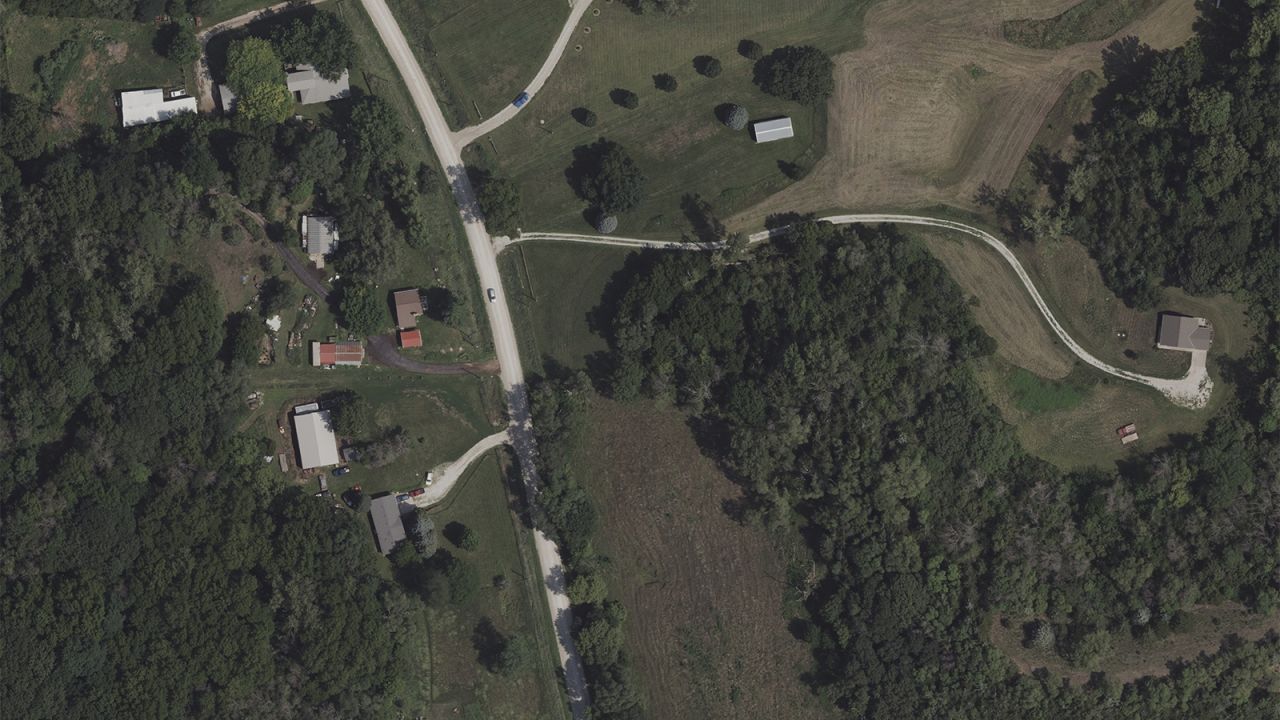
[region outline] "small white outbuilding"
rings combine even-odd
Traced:
[[[772,119],[758,121],[751,124],[750,129],[752,136],[756,143],[764,143],[794,137],[794,131],[790,117],[781,117]]]

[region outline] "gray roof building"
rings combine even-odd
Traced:
[[[345,68],[337,80],[329,80],[323,77],[311,65],[300,65],[295,69],[286,73],[286,81],[288,90],[293,93],[298,102],[304,105],[324,102],[350,97],[349,72]]]
[[[401,518],[399,503],[394,495],[385,495],[372,500],[370,506],[370,513],[375,535],[379,550],[385,555],[389,554],[398,542],[406,539],[406,532],[404,524]]]
[[[1160,314],[1157,347],[1163,349],[1188,351],[1209,349],[1213,338],[1213,332],[1211,324],[1203,318],[1185,316],[1167,312]]]
[[[781,117],[772,119],[758,121],[751,124],[750,131],[757,144],[794,137],[794,133],[790,117]]]
[[[333,217],[312,216],[303,215],[301,219],[301,228],[302,246],[310,256],[323,256],[329,254],[337,243],[339,238],[336,221]]]
[[[339,463],[339,455],[333,426],[329,411],[319,410],[305,412],[295,409],[293,420],[300,467],[306,469],[335,465]]]

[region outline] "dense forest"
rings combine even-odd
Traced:
[[[808,222],[743,261],[686,253],[653,259],[624,282],[610,330],[614,364],[606,385],[615,398],[657,397],[687,408],[697,419],[699,438],[746,490],[743,518],[767,524],[798,522],[818,561],[818,575],[803,585],[817,667],[811,681],[841,707],[869,717],[955,716],[963,709],[974,717],[1033,717],[1065,710],[1076,716],[1104,700],[1115,703],[1106,717],[1184,716],[1187,706],[1170,704],[1166,684],[1207,707],[1258,708],[1269,679],[1260,668],[1280,657],[1276,643],[1235,647],[1215,662],[1240,673],[1229,681],[1188,671],[1121,691],[1102,683],[1088,693],[1064,692],[1047,679],[1017,678],[980,635],[990,610],[1021,618],[1041,617],[1040,640],[1083,668],[1104,659],[1117,638],[1176,631],[1190,603],[1236,600],[1264,612],[1277,608],[1276,537],[1280,515],[1276,436],[1261,433],[1239,407],[1226,411],[1184,446],[1163,449],[1120,471],[1063,473],[1025,453],[975,384],[965,360],[993,351],[993,343],[974,323],[957,287],[921,246],[889,230],[842,229]]]
[[[262,457],[271,450],[265,439],[236,433],[231,419],[245,398],[247,365],[255,363],[262,319],[226,306],[204,272],[205,243],[261,243],[265,238],[245,206],[281,220],[266,225],[269,236],[291,238],[296,215],[280,209],[311,202],[338,215],[352,229],[337,266],[359,283],[383,277],[400,243],[427,241],[409,234],[434,177],[389,153],[404,130],[383,101],[367,95],[335,109],[332,121],[270,124],[192,116],[127,130],[92,128],[67,146],[45,147],[39,109],[23,97],[4,92],[0,152],[0,395],[0,695],[11,717],[389,717],[394,696],[408,681],[402,625],[389,619],[421,610],[427,591],[409,592],[379,576],[364,517],[332,509],[332,501],[285,489]],[[281,270],[271,247],[263,245],[264,269]],[[263,284],[263,308],[275,298],[270,279]]]

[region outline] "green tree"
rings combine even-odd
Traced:
[[[811,46],[786,46],[776,49],[755,63],[754,70],[754,81],[762,90],[771,95],[806,105],[814,105],[826,99],[834,89],[833,64],[829,57],[819,49]]]
[[[463,532],[459,539],[459,547],[464,550],[472,552],[480,548],[480,538],[478,533],[474,528],[468,527]]]
[[[572,183],[579,196],[607,214],[625,212],[639,203],[642,198],[647,179],[634,161],[619,144],[605,139],[601,139],[592,145],[575,149],[575,161],[568,171]]]
[[[514,234],[520,224],[521,200],[518,186],[508,178],[494,176],[486,170],[477,174],[477,202],[484,217],[486,226],[493,234],[508,235]]]
[[[226,70],[228,86],[241,98],[260,86],[278,86],[285,89],[282,62],[269,41],[259,38],[249,37],[232,41],[228,47]]]
[[[293,109],[293,98],[284,84],[260,84],[252,87],[242,95],[237,95],[236,112],[245,118],[267,124],[273,124],[281,122],[288,118]]]
[[[627,109],[634,109],[638,108],[639,102],[639,96],[634,92],[630,90],[622,88],[616,88],[611,93],[611,97],[617,105]]]
[[[325,401],[330,412],[335,431],[340,435],[348,437],[363,437],[368,435],[375,427],[373,406],[360,394],[350,389],[337,393]]]
[[[679,85],[678,80],[672,75],[668,73],[660,73],[653,77],[655,87],[665,92],[673,92],[677,90]]]
[[[260,343],[264,333],[261,321],[248,311],[240,311],[227,317],[227,354],[230,361],[245,366],[251,366],[256,365],[259,357]]]
[[[354,106],[351,116],[351,128],[359,151],[367,157],[377,160],[389,158],[397,152],[404,133],[403,125],[392,106],[382,98],[370,95],[362,97]]]
[[[161,29],[161,49],[164,56],[183,66],[194,64],[200,57],[200,46],[191,25],[187,23],[173,22]]]
[[[722,65],[719,59],[712,56],[702,55],[695,58],[693,62],[696,71],[706,77],[711,78],[718,77],[722,72]]]
[[[510,677],[520,673],[528,669],[536,655],[535,647],[527,637],[520,635],[508,636],[494,660],[492,669],[503,676]]]
[[[743,39],[738,46],[738,52],[745,58],[755,61],[760,60],[764,55],[763,47],[756,41],[749,39]]]
[[[308,18],[300,18],[276,30],[272,35],[272,41],[284,62],[291,64],[311,64],[321,76],[331,80],[337,80],[343,71],[353,64],[356,52],[356,47],[352,33],[342,18],[333,13],[319,12]]]
[[[374,335],[387,325],[387,310],[365,285],[347,283],[342,286],[338,308],[338,313],[342,324],[359,335]]]

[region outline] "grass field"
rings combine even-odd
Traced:
[[[117,92],[121,90],[185,85],[184,69],[157,54],[153,48],[156,29],[153,25],[96,18],[66,18],[27,16],[11,11],[0,12],[3,37],[4,76],[11,90],[48,104],[52,109],[46,128],[52,141],[64,141],[74,137],[82,124],[119,126],[119,112],[115,105]],[[37,74],[37,62],[68,39],[78,41],[82,49],[57,97],[47,97]],[[188,90],[194,91],[194,78]]]
[[[499,261],[516,326],[521,353],[526,370],[537,371],[550,360],[566,367],[583,368],[591,354],[608,350],[604,338],[593,331],[589,315],[599,304],[608,281],[624,264],[633,251],[615,247],[533,242],[518,245],[500,256]]]
[[[809,168],[822,156],[826,136],[824,108],[812,109],[767,96],[752,84],[752,62],[736,53],[738,42],[752,37],[767,49],[786,44],[813,44],[833,55],[860,43],[861,18],[866,2],[844,3],[833,0],[780,4],[756,0],[704,0],[689,14],[670,18],[657,13],[637,16],[619,3],[601,3],[588,13],[552,77],[524,111],[487,138],[468,147],[466,161],[496,166],[519,182],[524,200],[524,229],[582,231],[589,227],[581,216],[585,204],[576,197],[564,176],[575,148],[604,137],[623,144],[649,179],[644,199],[638,207],[620,217],[619,233],[637,235],[678,235],[690,225],[681,210],[681,197],[698,193],[723,217],[741,210],[792,183],[780,169],[780,160]],[[745,106],[753,119],[787,114],[793,118],[796,138],[756,147],[745,131],[732,132],[715,119],[714,108],[729,101]],[[708,54],[721,60],[724,72],[717,78],[706,78],[694,71],[693,59]],[[617,87],[632,90],[640,96],[639,109],[627,110],[612,103],[609,93]],[[595,128],[582,127],[569,113],[579,106],[593,110],[600,120]],[[678,79],[679,89],[669,93],[655,89],[653,75],[668,72]]]
[[[563,0],[389,0],[388,4],[400,25],[414,53],[430,80],[442,110],[454,130],[476,123],[510,103],[533,77],[548,55],[569,13],[569,5]]]
[[[1022,647],[1022,621],[1010,620],[1007,627],[997,618],[992,617],[987,634],[992,643],[1012,661],[1021,673],[1029,674],[1038,668],[1045,668],[1056,677],[1068,680],[1078,688],[1088,682],[1093,671],[1103,671],[1112,682],[1125,683],[1149,676],[1156,677],[1169,675],[1174,661],[1193,659],[1202,653],[1214,653],[1228,636],[1234,634],[1247,641],[1256,641],[1270,631],[1280,631],[1280,614],[1262,615],[1250,613],[1236,604],[1202,605],[1188,609],[1190,629],[1170,635],[1163,639],[1152,638],[1139,640],[1126,636],[1115,636],[1115,651],[1095,668],[1084,669],[1071,666],[1055,653]]]
[[[598,398],[593,400],[585,443],[574,463],[602,515],[596,542],[599,550],[611,559],[610,590],[628,611],[626,644],[647,703],[647,717],[676,720],[763,717],[784,719],[828,717],[832,709],[808,691],[799,678],[811,663],[807,646],[788,632],[784,600],[788,562],[778,549],[796,546],[792,561],[807,568],[807,554],[796,539],[770,535],[758,527],[739,525],[721,509],[740,492],[699,449],[681,412],[638,403],[620,404]]]
[[[545,620],[547,612],[529,531],[510,510],[505,459],[500,465],[501,452],[496,451],[475,462],[446,500],[431,512],[441,547],[476,567],[482,587],[473,602],[429,611],[431,650],[434,661],[430,682],[423,685],[431,700],[420,711],[425,718],[565,718],[563,694],[553,668],[558,666],[555,641]],[[472,638],[477,624],[487,618],[502,634],[527,637],[537,646],[536,662],[511,678],[492,673],[481,666]],[[459,522],[476,531],[481,539],[479,549],[469,552],[454,546],[440,534],[450,522]],[[492,579],[500,575],[506,578],[506,586],[498,589]]]
[[[910,0],[881,0],[867,10],[864,25],[865,45],[836,59],[836,91],[828,105],[829,127],[826,155],[809,176],[732,218],[731,229],[756,230],[771,213],[918,209],[943,204],[972,210],[977,189],[985,182],[997,188],[1007,187],[1061,94],[1083,70],[1099,70],[1106,40],[1047,51],[1020,47],[1001,38],[1000,27],[1005,20],[1054,15],[1070,7],[1074,0],[1015,0],[1006,3],[966,0],[944,3],[921,3]],[[1159,7],[1118,31],[1116,36],[1135,35],[1155,48],[1181,45],[1190,36],[1197,13],[1192,0],[1165,0]]]
[[[1077,124],[1087,121],[1092,113],[1094,96],[1105,84],[1103,77],[1092,70],[1085,70],[1072,79],[1046,116],[1031,145],[1032,150],[1038,146],[1067,157],[1075,142],[1074,129]],[[1010,184],[1010,188],[1024,188],[1039,195],[1042,191],[1032,174],[1032,166],[1029,156],[1023,158]]]
[[[1033,415],[1053,411],[1069,410],[1081,404],[1091,387],[1086,372],[1077,373],[1080,377],[1069,377],[1061,381],[1045,379],[1020,367],[1006,377],[1009,395],[1017,409]]]
[[[1041,19],[1029,18],[1007,21],[1002,25],[1003,37],[1013,43],[1036,49],[1057,49],[1071,44],[1101,40],[1111,36],[1136,19],[1159,5],[1162,0],[1083,0],[1063,12],[1051,17]]]

